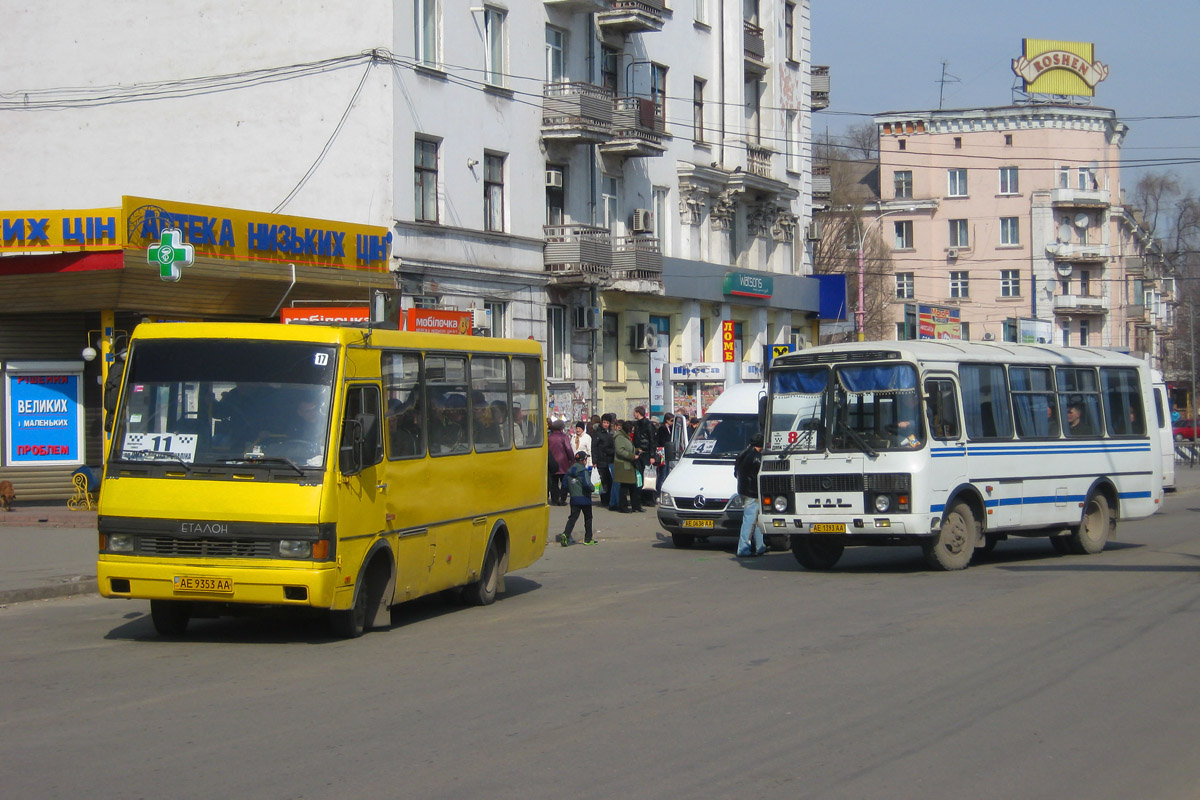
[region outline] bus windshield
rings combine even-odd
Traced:
[[[750,414],[707,414],[688,444],[684,458],[703,458],[734,459],[749,445],[751,436],[758,431],[757,416]]]
[[[874,456],[877,450],[919,448],[925,440],[925,429],[920,412],[920,397],[916,368],[913,364],[890,363],[886,364],[849,364],[835,367],[832,372],[825,366],[814,366],[778,371],[772,374],[767,449],[772,452],[860,451]]]
[[[330,345],[269,341],[156,339],[139,341],[132,350],[125,380],[126,389],[114,434],[113,460],[128,462],[164,462],[177,465],[284,464],[299,470],[324,467],[329,436],[330,402],[336,367],[336,349]]]

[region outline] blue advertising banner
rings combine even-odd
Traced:
[[[66,465],[83,463],[82,367],[69,362],[9,362],[5,367],[6,408],[5,419],[5,464],[10,465]]]

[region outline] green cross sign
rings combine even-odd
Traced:
[[[164,228],[161,232],[159,243],[149,247],[147,253],[148,262],[159,265],[160,271],[160,276],[163,281],[176,282],[180,280],[182,267],[191,265],[194,261],[194,245],[183,243],[181,233],[178,229],[170,228]]]

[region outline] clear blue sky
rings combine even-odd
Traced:
[[[813,137],[837,133],[882,111],[938,109],[942,61],[958,82],[945,84],[943,109],[1010,105],[1016,80],[1010,61],[1020,55],[1022,38],[1059,39],[1095,43],[1095,59],[1109,66],[1110,76],[1098,85],[1091,104],[1112,109],[1131,129],[1123,147],[1123,184],[1130,194],[1138,176],[1148,170],[1175,170],[1193,193],[1200,193],[1200,5],[1194,0],[1134,4],[1105,0],[1080,3],[1054,3],[1043,0],[1010,0],[1004,4],[923,0],[917,4],[877,0],[811,0],[812,64],[831,67],[831,106],[814,116]],[[1159,159],[1192,162],[1178,165],[1135,166]]]

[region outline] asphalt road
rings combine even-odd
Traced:
[[[419,601],[397,614],[395,627],[350,642],[329,639],[322,619],[276,614],[194,623],[183,641],[157,639],[144,602],[77,597],[0,608],[0,784],[6,797],[531,798],[1089,798],[1196,798],[1200,793],[1200,494],[1183,494],[1154,519],[1123,525],[1119,540],[1097,557],[1056,556],[1044,540],[1003,542],[988,560],[959,573],[929,573],[916,549],[850,550],[833,573],[804,573],[787,552],[739,562],[722,544],[681,551],[653,539],[653,513],[619,520],[640,530],[618,536],[618,520],[598,511],[601,546],[550,547],[541,562],[508,578],[509,593],[489,608],[465,608],[440,598]]]

